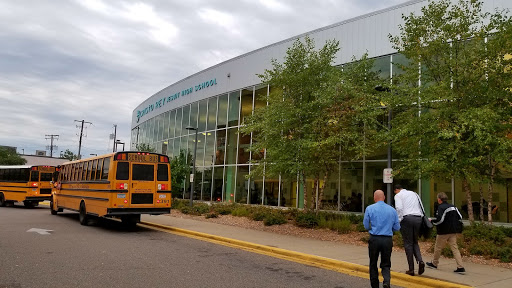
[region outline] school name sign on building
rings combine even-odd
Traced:
[[[181,96],[186,96],[191,94],[195,91],[203,90],[204,89],[217,85],[216,78],[201,83],[192,87],[185,89],[180,92],[177,92],[169,96],[162,98],[158,100],[153,104],[148,105],[148,106],[141,110],[137,110],[137,124],[143,116],[155,110],[164,106],[168,103],[177,99]]]

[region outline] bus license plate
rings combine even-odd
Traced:
[[[117,194],[117,198],[126,198],[126,194]]]

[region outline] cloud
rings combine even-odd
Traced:
[[[370,1],[342,0],[297,1],[287,0],[242,0],[237,2],[216,0],[165,1],[161,0],[128,1],[124,0],[94,0],[52,1],[0,1],[0,98],[0,112],[3,118],[0,128],[0,145],[16,146],[28,153],[45,149],[50,142],[44,138],[46,134],[60,134],[56,144],[59,152],[68,149],[77,153],[80,131],[75,120],[84,120],[93,124],[86,126],[86,136],[82,142],[82,154],[110,152],[113,143],[109,138],[116,123],[118,138],[129,144],[131,135],[130,126],[133,109],[147,98],[171,84],[218,63],[287,38],[401,2],[397,0]]]

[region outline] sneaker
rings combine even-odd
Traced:
[[[424,273],[425,269],[425,264],[422,260],[420,263],[419,261],[419,267],[418,274],[421,275]]]
[[[454,270],[455,273],[464,274],[465,274],[466,270],[465,272],[465,268],[456,268],[458,269]]]
[[[426,266],[433,269],[437,269],[437,266],[430,262],[426,262]]]
[[[405,272],[407,275],[414,276],[415,276],[415,275],[414,271],[410,270],[408,270]]]

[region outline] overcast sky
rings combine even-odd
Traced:
[[[117,124],[117,137],[129,147],[131,115],[136,106],[165,87],[195,73],[229,59],[276,42],[322,27],[401,3],[406,0],[241,0],[237,1],[203,0],[144,0],[140,1],[118,0],[21,0],[19,1],[0,1],[0,145],[16,146],[19,153],[34,154],[35,150],[44,150],[51,144],[45,135],[60,135],[55,142],[54,156],[67,149],[77,153],[81,123],[74,120],[92,122],[85,125],[81,154],[85,157],[92,153],[103,154],[112,151],[112,141],[108,138]]]

